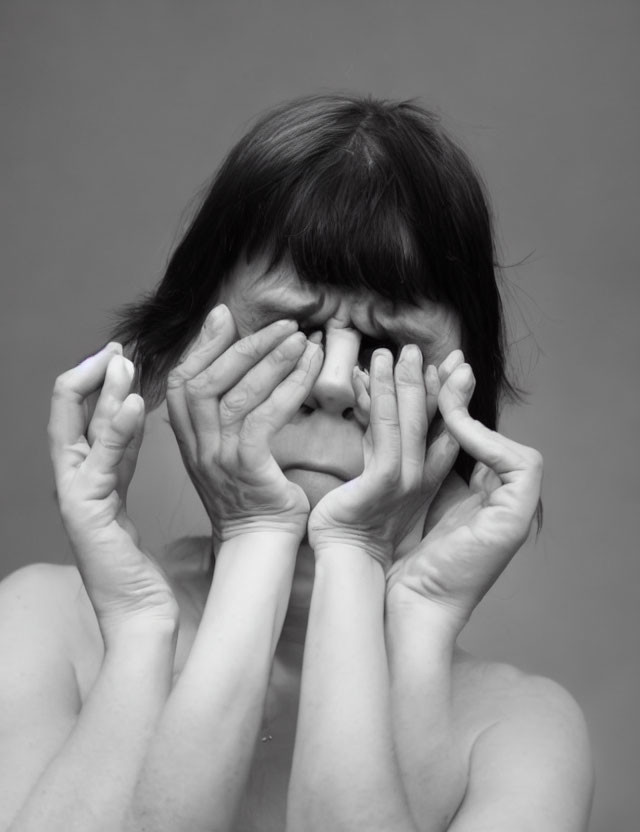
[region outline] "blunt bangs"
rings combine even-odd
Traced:
[[[471,181],[476,204],[488,214],[479,179],[464,156],[439,127],[438,119],[410,102],[393,103],[336,96],[317,96],[294,102],[264,117],[235,149],[214,184],[225,207],[220,218],[219,238],[229,241],[228,257],[231,268],[243,253],[249,259],[268,252],[271,267],[287,259],[303,281],[356,290],[369,290],[396,301],[416,302],[422,299],[458,303],[466,258],[460,247],[468,243],[478,216],[465,216],[464,207]],[[485,243],[488,247],[490,272],[493,280],[492,235],[487,221]]]
[[[269,252],[272,267],[284,260],[290,262],[302,281],[350,290],[368,290],[394,300],[414,302],[423,297],[433,298],[432,285],[427,266],[416,242],[398,181],[385,170],[386,165],[371,159],[361,137],[357,137],[344,146],[331,149],[323,165],[305,169],[295,178],[286,169],[282,180],[266,197],[264,202],[254,204],[249,214],[245,252],[249,260],[263,252]]]

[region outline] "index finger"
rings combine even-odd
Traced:
[[[60,452],[63,448],[76,442],[84,435],[87,428],[87,415],[84,405],[86,399],[102,385],[109,362],[116,355],[122,354],[122,348],[120,344],[113,342],[108,344],[99,352],[83,360],[80,364],[58,376],[54,385],[48,427],[49,442],[52,453]]]

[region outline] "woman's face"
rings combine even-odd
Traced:
[[[278,319],[294,318],[306,333],[322,330],[324,338],[324,364],[307,400],[294,418],[274,436],[271,446],[274,457],[288,478],[303,488],[313,507],[324,494],[360,474],[363,470],[362,437],[365,428],[354,417],[353,367],[357,364],[366,370],[373,350],[384,345],[397,355],[404,344],[415,343],[422,349],[425,369],[428,363],[437,365],[453,350],[461,346],[460,324],[456,314],[443,305],[425,301],[419,305],[397,304],[371,293],[355,293],[303,284],[293,269],[284,263],[267,272],[267,260],[257,259],[249,263],[241,261],[227,279],[219,297],[230,308],[241,338]]]

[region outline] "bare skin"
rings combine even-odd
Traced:
[[[285,828],[286,798],[294,742],[306,617],[293,612],[294,600],[304,604],[301,597],[292,600],[292,611],[286,620],[275,657],[267,696],[263,726],[256,743],[254,760],[236,828],[237,832],[281,832]],[[455,717],[455,733],[460,753],[468,762],[478,738],[498,722],[508,719],[522,708],[523,696],[548,711],[551,704],[557,711],[557,722],[572,726],[571,739],[576,740],[584,730],[575,704],[563,690],[549,680],[536,679],[509,665],[481,661],[457,647],[453,667],[453,710]],[[72,665],[75,675],[50,680],[51,686],[59,691],[66,686],[66,694],[80,710],[95,681],[104,657],[104,645],[93,609],[75,567],[40,566],[24,576],[23,586],[32,594],[41,620],[32,623],[50,632],[60,653],[53,657],[53,664],[61,668]],[[174,674],[179,675],[191,647],[209,586],[210,576],[201,566],[209,547],[208,538],[182,540],[168,549],[163,559],[180,606],[180,625]],[[300,575],[296,582],[300,596],[310,592],[309,576]],[[566,750],[577,757],[586,753],[587,747]],[[67,610],[64,618],[51,614],[61,608]],[[458,806],[454,800],[448,811],[453,815]],[[45,595],[47,604],[40,603]]]
[[[305,288],[285,267],[265,277],[258,267],[242,263],[223,290],[216,326],[204,331],[169,381],[168,406],[185,463],[212,521],[216,573],[206,565],[210,541],[186,542],[155,562],[141,547],[126,511],[126,489],[135,465],[142,413],[121,358],[98,357],[64,381],[52,414],[52,437],[62,512],[83,573],[49,566],[26,570],[5,583],[0,634],[25,634],[0,644],[9,679],[2,704],[14,710],[0,770],[6,824],[28,797],[14,830],[35,830],[44,815],[50,828],[63,829],[70,816],[85,829],[191,829],[280,830],[359,828],[415,831],[535,828],[578,830],[586,823],[591,782],[584,726],[574,702],[558,686],[507,667],[477,661],[456,648],[455,639],[484,593],[526,536],[539,489],[539,456],[468,419],[473,377],[459,350],[458,322],[443,306],[393,310],[379,300]],[[103,395],[86,438],[74,443],[87,421],[67,392],[91,388],[108,366],[106,384],[119,410]],[[480,461],[469,490],[450,474],[458,441]],[[308,333],[324,331],[326,356],[320,364],[316,334],[301,338],[296,325],[271,323],[291,315]],[[38,727],[31,743],[10,728],[21,721]],[[70,809],[58,797],[71,781],[79,783]],[[427,433],[439,408],[448,430]],[[370,364],[371,376],[350,372],[356,361]],[[393,370],[390,355],[405,343],[419,346],[403,350]],[[33,656],[32,685],[23,656]],[[366,807],[358,803],[361,788],[369,789]],[[77,794],[88,795],[85,810],[77,807]],[[33,644],[47,645],[39,658]]]

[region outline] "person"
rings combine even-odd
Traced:
[[[155,292],[124,310],[111,343],[55,380],[48,431],[60,511],[78,566],[31,565],[7,578],[0,589],[0,733],[0,829],[15,832],[71,830],[301,832],[329,829],[410,832],[536,829],[585,830],[593,785],[589,746],[582,713],[572,697],[553,681],[470,656],[456,642],[478,603],[528,535],[540,501],[541,455],[497,432],[499,403],[514,390],[507,379],[502,316],[488,200],[472,164],[432,115],[415,103],[322,94],[289,102],[262,117],[225,160]],[[165,399],[182,458],[211,522],[211,538],[181,540],[161,554],[147,550],[126,510],[126,499],[149,411]]]

